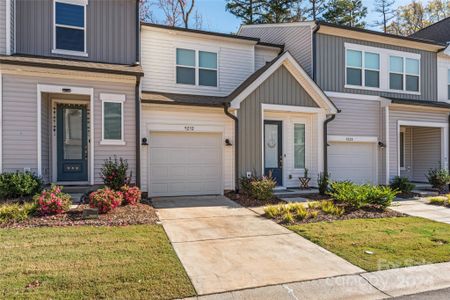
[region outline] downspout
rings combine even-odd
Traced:
[[[139,0],[136,0],[136,19],[137,17],[136,24],[136,47],[136,64],[139,65],[140,63],[140,11]]]
[[[324,121],[323,136],[323,147],[324,147],[323,151],[324,157],[323,156],[324,164],[324,174],[328,174],[328,123],[329,123],[335,119],[336,115],[334,113],[332,116],[328,118]],[[340,111],[341,110],[338,110],[338,114]]]
[[[141,76],[136,76],[135,95],[135,126],[136,134],[135,132],[136,138],[135,142],[136,144],[136,154],[135,152],[136,160],[136,184],[140,189],[141,185],[141,172],[140,174],[141,169],[140,165],[141,161],[141,135],[140,137],[141,130],[140,132],[141,126],[140,117],[141,109],[140,111],[141,106],[140,99],[140,88]]]
[[[235,139],[234,143],[235,157],[235,189],[236,193],[239,193],[239,121],[237,117],[231,113],[229,111],[230,104],[228,103],[224,103],[224,111],[225,115],[229,117],[233,120],[234,120],[235,128]]]
[[[316,34],[319,29],[320,29],[320,25],[317,21],[316,23],[316,27],[313,29],[312,34],[312,61],[312,69],[313,81],[316,82],[316,51],[317,47]]]

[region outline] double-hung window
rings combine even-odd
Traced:
[[[418,59],[406,58],[398,56],[390,56],[389,88],[393,90],[397,90],[415,92],[419,92],[420,80],[420,63]]]
[[[217,87],[217,53],[214,52],[200,51],[188,49],[176,48],[176,83],[179,84],[195,85],[202,86]]]
[[[346,52],[346,76],[347,80],[345,84],[353,86],[361,86],[373,88],[380,88],[380,56],[376,53],[347,49]]]
[[[121,145],[125,144],[124,137],[124,109],[125,95],[107,94],[101,94],[100,98],[102,102],[102,139],[101,144],[106,144]]]
[[[86,8],[87,0],[55,0],[54,5],[54,47],[53,52],[57,53],[73,55],[86,55]]]
[[[294,124],[294,168],[297,169],[304,169],[305,167],[305,124]]]

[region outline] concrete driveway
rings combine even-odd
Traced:
[[[203,196],[201,197],[183,197],[154,199],[153,204],[158,210],[162,223],[175,250],[186,270],[198,294],[202,295],[240,289],[349,274],[361,273],[363,270],[277,224],[268,220],[222,196]]]
[[[417,200],[407,200],[395,201],[390,208],[396,211],[410,215],[425,218],[436,221],[445,223],[450,224],[450,208],[441,206],[427,204],[427,200],[423,199]]]

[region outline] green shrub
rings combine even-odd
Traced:
[[[294,223],[295,220],[293,214],[290,212],[288,212],[283,215],[283,217],[282,222],[285,223],[289,224]]]
[[[29,202],[22,204],[15,203],[9,204],[4,204],[0,206],[0,223],[11,221],[16,221],[18,222],[26,220],[30,216],[36,211],[36,205],[33,203],[27,203]]]
[[[30,172],[15,172],[13,173],[4,173],[0,174],[0,199],[11,199],[27,197],[32,196],[37,193],[41,192],[43,187],[43,183],[42,179]]]
[[[308,212],[305,207],[301,204],[300,204],[295,207],[294,215],[295,213],[295,218],[298,220],[302,220],[306,218],[308,214]]]
[[[318,180],[317,178],[319,193],[321,195],[325,195],[328,189],[329,181],[329,174],[325,172],[322,172],[318,174]]]
[[[283,212],[281,208],[283,207],[279,205],[269,205],[264,208],[264,210],[266,217],[271,218],[276,218],[280,217],[283,213]]]
[[[307,203],[308,209],[319,209],[321,208],[321,204],[320,201],[308,201]]]
[[[312,219],[317,218],[318,214],[318,211],[308,211],[308,213],[306,217]]]
[[[398,193],[398,191],[386,186],[371,186],[368,193],[368,197],[367,202],[370,204],[376,205],[385,208],[389,206],[395,198]]]
[[[250,195],[251,191],[251,183],[258,178],[254,177],[254,176],[249,177],[243,176],[239,179],[240,185],[240,190],[245,194]]]
[[[409,181],[410,180],[406,177],[404,177],[396,176],[392,181],[390,185],[390,186],[393,190],[397,190],[401,192],[402,193],[410,193],[415,187],[415,185]]]
[[[102,179],[103,179],[105,186],[113,190],[118,191],[124,186],[127,185],[129,186],[131,181],[131,172],[129,177],[128,174],[128,162],[122,158],[117,159],[115,155],[113,160],[110,156],[110,158],[105,160],[100,173]]]
[[[273,190],[276,186],[276,182],[272,179],[266,176],[256,179],[251,182],[250,195],[257,200],[266,201],[272,198],[273,196]]]
[[[429,169],[427,176],[426,174],[427,181],[431,184],[433,188],[437,188],[441,194],[442,193],[443,193],[449,188],[447,187],[450,182],[450,175],[448,170],[446,169],[439,168]]]
[[[320,209],[326,214],[334,215],[336,216],[340,216],[344,214],[344,208],[338,207],[332,202],[334,201],[321,201],[320,204]]]
[[[435,205],[442,205],[442,206],[447,204],[448,203],[448,199],[444,197],[433,197],[428,199],[429,203]]]
[[[349,181],[345,181],[341,182],[335,182],[331,183],[330,188],[329,195],[335,200],[355,208],[360,208],[367,204],[368,195],[369,193],[369,189],[367,185],[363,185],[359,186]]]
[[[36,204],[37,209],[41,215],[46,215],[61,214],[69,210],[71,203],[72,205],[72,200],[70,195],[62,192],[63,187],[53,184],[50,189],[44,189],[41,193],[34,196],[34,200]]]

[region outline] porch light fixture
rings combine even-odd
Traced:
[[[225,145],[228,146],[232,146],[233,145],[230,140],[231,139],[225,139]]]
[[[379,140],[378,145],[381,149],[384,149],[386,145],[382,142],[380,141]]]
[[[148,139],[144,137],[145,138],[142,138],[141,146],[142,145],[147,146],[148,144]]]

